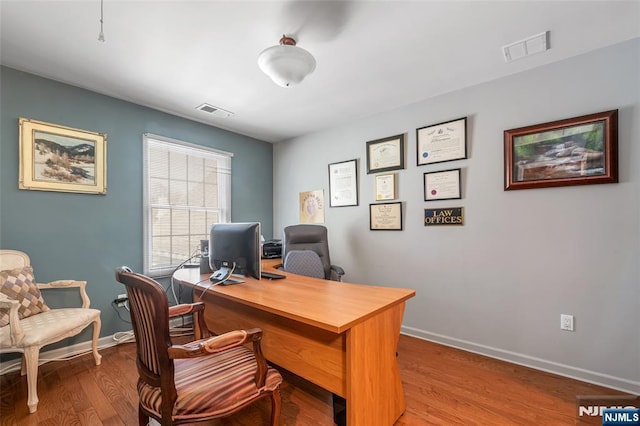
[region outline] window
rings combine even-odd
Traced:
[[[144,159],[144,267],[145,273],[154,276],[169,275],[173,269],[199,252],[200,240],[207,239],[211,223],[230,222],[230,190],[231,160],[232,154],[163,137],[144,133],[143,139]]]

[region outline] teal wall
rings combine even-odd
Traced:
[[[102,337],[131,328],[129,324],[119,319],[111,304],[117,294],[124,292],[124,287],[114,280],[114,269],[124,264],[140,272],[143,265],[142,134],[147,132],[232,152],[232,221],[261,221],[265,238],[271,238],[273,218],[272,185],[273,165],[271,144],[82,89],[8,68],[3,66],[0,70],[0,248],[26,251],[30,256],[38,282],[62,279],[86,280],[92,307],[102,310]],[[18,117],[23,117],[107,134],[107,192],[105,196],[97,195],[18,190]],[[48,297],[47,302],[53,305],[75,302],[75,294],[66,293],[59,297]],[[86,331],[70,343],[76,343],[90,339],[90,334]],[[124,318],[129,319],[127,312],[121,309]]]

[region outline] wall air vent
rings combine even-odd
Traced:
[[[505,61],[509,62],[534,54],[543,52],[549,49],[549,31],[544,32],[510,44],[502,47]]]
[[[195,108],[206,113],[208,113],[218,117],[225,118],[229,117],[233,115],[233,113],[229,111],[223,109],[206,103],[204,103],[197,107]]]

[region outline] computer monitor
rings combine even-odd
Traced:
[[[209,243],[209,261],[211,269],[215,271],[212,277],[221,280],[228,278],[231,274],[260,279],[261,275],[261,252],[260,248],[261,236],[261,228],[259,222],[249,223],[219,223],[211,225]]]

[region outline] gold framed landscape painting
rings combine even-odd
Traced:
[[[19,189],[96,194],[106,194],[106,134],[82,130],[24,118],[19,118],[19,129],[20,158],[19,169]]]

